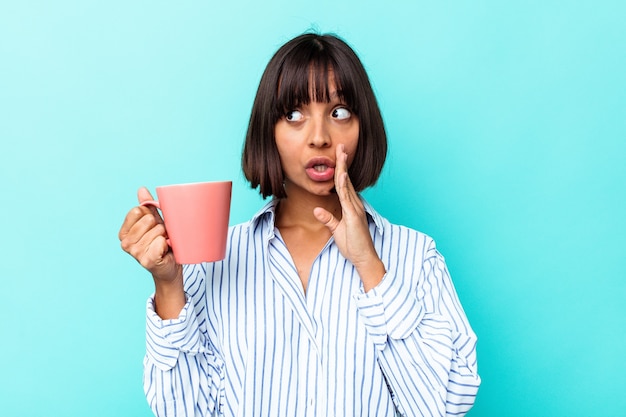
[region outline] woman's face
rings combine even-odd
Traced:
[[[329,85],[330,101],[327,103],[310,101],[310,103],[291,110],[278,121],[274,130],[276,142],[285,179],[285,186],[289,196],[291,191],[301,191],[320,196],[330,195],[334,187],[336,148],[339,144],[343,144],[348,155],[348,167],[352,162],[357,146],[359,134],[359,120],[337,95],[332,73],[329,76]]]

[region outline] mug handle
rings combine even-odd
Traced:
[[[160,209],[160,205],[158,201],[152,200],[147,200],[140,203],[140,206],[153,206],[159,209]]]

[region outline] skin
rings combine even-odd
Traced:
[[[333,93],[331,83],[331,101],[327,103],[312,102],[298,109],[295,114],[289,113],[275,125],[275,137],[285,177],[285,187],[288,197],[280,201],[276,215],[276,224],[297,268],[303,287],[306,292],[311,265],[332,234],[342,255],[356,267],[366,292],[376,286],[385,274],[385,268],[375,251],[369,230],[364,208],[350,181],[347,171],[357,146],[359,131],[359,121]],[[307,162],[316,157],[332,159],[335,165],[334,177],[326,181],[315,181],[306,175]]]
[[[386,271],[374,248],[363,205],[353,187],[347,172],[358,143],[359,121],[335,95],[331,83],[331,101],[327,103],[312,102],[283,117],[275,126],[275,136],[285,176],[285,186],[288,197],[279,202],[276,213],[276,224],[296,266],[305,292],[307,288],[310,270],[313,262],[332,235],[342,255],[354,265],[362,281],[364,290],[368,291],[380,283]],[[154,207],[145,207],[140,205],[129,210],[119,232],[121,247],[151,273],[155,284],[155,311],[163,319],[173,319],[178,317],[186,302],[183,284],[182,266],[176,263],[170,248],[166,243],[167,235],[162,219]],[[306,173],[307,163],[316,156],[326,158],[330,165],[335,164],[333,177],[323,181],[311,179]],[[146,188],[139,188],[138,193],[138,203],[154,199]]]
[[[183,285],[182,266],[175,262],[172,251],[166,243],[167,235],[162,219],[154,207],[137,206],[131,209],[128,213],[121,227],[118,235],[123,250],[130,254],[146,269],[151,273],[155,284],[155,310],[162,319],[173,319],[178,317],[186,302]],[[143,187],[138,190],[138,203],[153,199],[149,191]]]

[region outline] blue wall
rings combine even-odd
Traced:
[[[234,180],[232,223],[242,222],[259,208],[262,200],[246,186],[239,168],[239,154],[255,89],[267,60],[281,43],[309,28],[337,32],[355,47],[368,69],[383,110],[390,138],[390,156],[379,185],[365,194],[386,217],[431,234],[446,257],[462,301],[479,338],[479,368],[484,382],[471,416],[614,416],[626,414],[626,162],[626,38],[624,1],[494,1],[468,2],[264,1],[171,1],[3,1],[0,5],[0,228],[3,242],[0,254],[0,414],[4,416],[150,416],[141,388],[145,300],[152,291],[151,278],[118,247],[117,231],[140,186],[229,178]]]

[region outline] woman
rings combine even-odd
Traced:
[[[414,230],[391,224],[357,194],[377,181],[386,157],[386,136],[380,111],[365,71],[358,57],[346,43],[332,35],[304,34],[286,43],[276,52],[263,74],[253,107],[243,153],[243,171],[253,187],[272,200],[248,222],[230,228],[226,258],[220,262],[182,266],[176,264],[165,240],[167,231],[155,210],[139,206],[129,212],[120,231],[121,246],[154,275],[155,294],[148,302],[147,339],[144,386],[150,406],[157,415],[194,416],[419,416],[461,415],[471,408],[480,382],[476,366],[476,338],[461,307],[443,259],[431,238]],[[139,202],[152,198],[144,187],[138,192]]]

